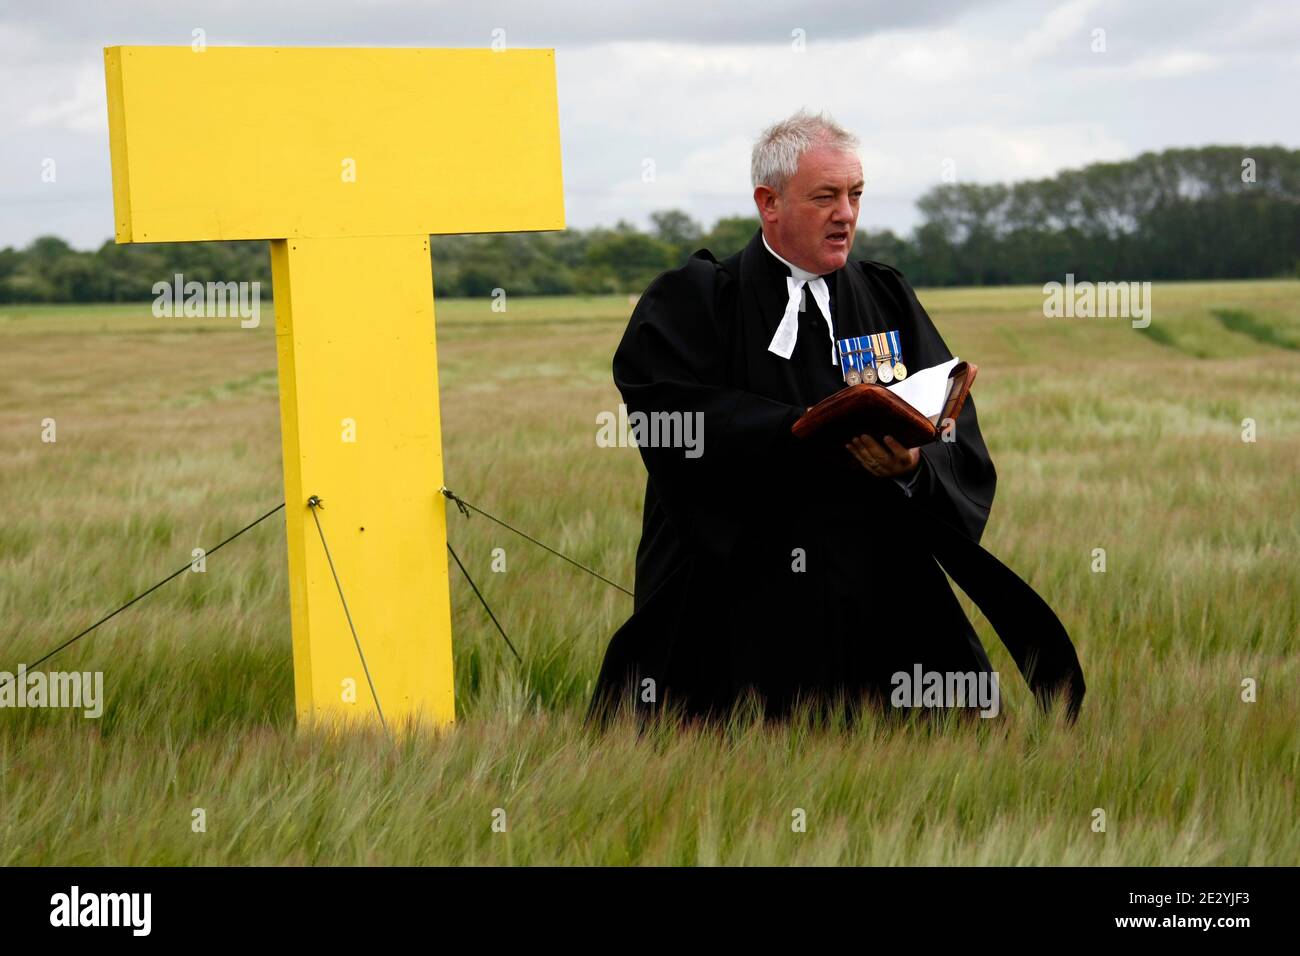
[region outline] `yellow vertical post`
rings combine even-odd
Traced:
[[[437,233],[545,230],[564,228],[553,51],[370,49],[113,47],[105,50],[117,242],[270,238],[275,302],[296,703],[300,719],[374,719],[377,699],[390,726],[414,718],[440,724],[454,720],[452,648],[433,294],[428,235]],[[315,521],[319,518],[329,549],[329,560]],[[311,495],[324,505],[312,515]]]

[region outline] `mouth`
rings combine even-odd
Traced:
[[[849,235],[846,229],[845,231],[838,231],[827,234],[825,238],[827,243],[833,246],[842,247],[847,245]]]

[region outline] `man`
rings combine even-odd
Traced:
[[[1084,688],[1072,646],[1049,607],[978,544],[993,500],[996,475],[969,398],[948,440],[913,449],[864,436],[831,453],[807,446],[791,434],[791,426],[812,405],[845,386],[839,348],[843,339],[887,332],[902,355],[878,356],[882,379],[939,364],[952,356],[902,274],[881,262],[849,262],[863,186],[856,139],[827,118],[800,112],[764,132],[753,149],[752,178],[761,227],[743,251],[721,262],[702,249],[682,267],[657,276],[639,301],[613,360],[613,375],[629,413],[693,415],[702,426],[702,454],[639,440],[648,474],[632,616],[610,641],[588,717],[603,720],[625,706],[641,717],[671,709],[687,717],[721,718],[750,694],[775,718],[805,706],[816,714],[842,703],[851,717],[864,700],[884,705],[904,674],[991,674],[991,665],[944,574],[945,569],[981,605],[1044,703],[1064,687],[1074,715]]]

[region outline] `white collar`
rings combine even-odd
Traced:
[[[791,270],[791,274],[797,279],[808,282],[821,277],[820,275],[801,268],[790,262],[778,254],[767,241],[765,234],[761,234],[765,246],[771,254],[784,264]]]
[[[768,348],[772,352],[788,360],[791,356],[796,343],[798,330],[798,315],[803,305],[803,289],[806,284],[826,321],[830,345],[830,363],[836,365],[838,352],[830,306],[828,285],[820,275],[800,268],[777,254],[763,235],[763,241],[769,252],[791,270],[792,275],[786,277],[788,299],[782,318]]]

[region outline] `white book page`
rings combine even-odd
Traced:
[[[901,398],[936,425],[951,392],[952,385],[949,375],[960,359],[955,357],[950,361],[909,374],[903,381],[886,386],[896,395]]]

